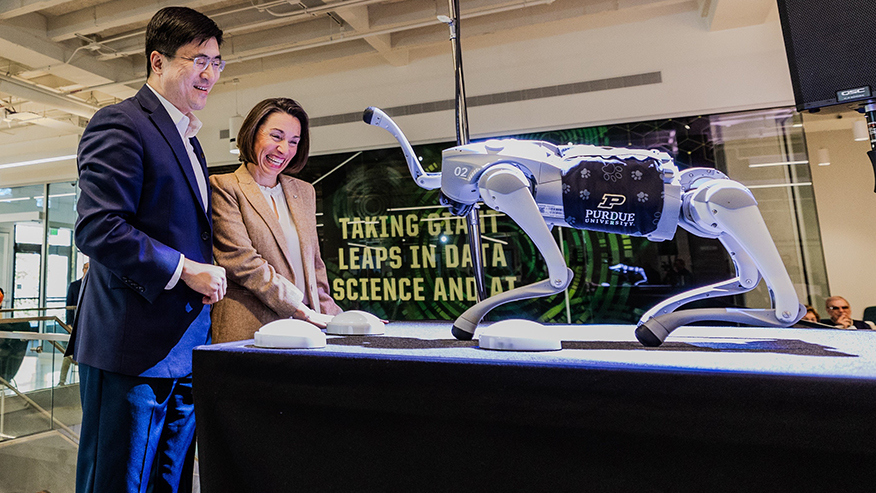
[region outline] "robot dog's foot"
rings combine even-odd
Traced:
[[[647,322],[640,325],[636,328],[635,333],[636,338],[646,347],[657,347],[661,345],[666,336],[665,335],[662,339],[655,334],[655,330],[662,333],[662,330],[656,328],[652,329],[649,324],[653,323],[653,318]]]
[[[640,323],[635,332],[636,337],[645,347],[656,347],[661,345],[672,331],[681,326],[697,321],[718,321],[738,323],[755,326],[768,327],[787,327],[795,323],[806,313],[805,305],[799,304],[796,316],[789,321],[784,321],[778,318],[775,309],[739,309],[717,308],[692,309],[669,313],[657,316]]]
[[[458,327],[454,325],[451,330],[452,335],[458,340],[469,340],[473,339],[474,332],[469,332]]]

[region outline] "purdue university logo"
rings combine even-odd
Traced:
[[[620,206],[626,203],[626,196],[619,194],[615,194],[607,193],[603,195],[601,202],[596,207],[603,210],[586,209],[584,216],[584,223],[606,226],[613,226],[630,227],[634,226],[635,216],[635,212],[620,212],[612,210],[615,206]]]
[[[604,209],[613,209],[614,206],[618,205],[622,205],[626,202],[626,198],[624,195],[616,194],[611,194],[607,193],[603,195],[602,200],[597,206],[597,208]]]

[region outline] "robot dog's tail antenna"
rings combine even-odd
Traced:
[[[428,173],[423,169],[418,160],[410,143],[401,130],[393,120],[381,110],[375,107],[368,107],[364,112],[363,119],[367,124],[383,128],[388,131],[399,143],[402,148],[411,175],[417,185],[427,190],[438,189],[441,185],[441,177],[440,173]]]

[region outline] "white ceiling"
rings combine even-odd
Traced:
[[[144,29],[152,15],[167,3],[157,0],[0,0],[0,132],[23,135],[37,128],[63,134],[78,134],[97,109],[133,95],[145,80]],[[223,80],[253,78],[273,67],[289,67],[318,60],[380,55],[380,61],[396,66],[407,65],[420,48],[447,42],[449,30],[437,17],[448,14],[448,2],[441,0],[179,0],[176,4],[194,8],[212,17],[226,33],[222,53],[227,65]],[[552,22],[579,18],[583,30],[629,18],[637,18],[679,8],[698,9],[707,28],[717,30],[763,23],[776,12],[774,0],[460,0],[464,39],[525,26],[544,25],[547,34]]]

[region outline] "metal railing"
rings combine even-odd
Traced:
[[[48,418],[58,427],[62,429],[78,441],[80,435],[54,417],[53,413],[49,412],[4,378],[0,377],[0,386],[8,388],[20,398],[38,412]],[[70,334],[45,334],[29,332],[13,331],[4,331],[0,330],[0,339],[13,339],[37,341],[50,341],[55,347],[61,349],[57,342],[69,342]],[[0,430],[4,430],[5,410],[5,393],[0,391]],[[2,319],[0,322],[7,320],[16,320],[14,319]],[[19,318],[17,321],[26,321]]]
[[[41,342],[29,350],[38,353],[43,353],[43,343],[48,343],[62,356],[66,350],[62,343],[68,343],[72,329],[68,324],[57,316],[43,315],[45,316],[35,316],[0,318],[0,340],[7,339]],[[61,429],[78,442],[80,435],[55,417],[53,413],[46,409],[22,391],[13,383],[0,376],[0,440],[14,438],[3,434],[6,415],[6,393],[1,388],[8,388],[19,398],[35,411],[49,419],[57,429]],[[47,322],[60,326],[66,333],[20,331],[6,330],[11,324],[38,322],[44,327]],[[28,311],[42,311],[66,309],[66,310],[75,309],[75,305],[66,307],[35,307],[4,309],[0,310],[0,315]]]
[[[0,318],[0,331],[4,330],[3,325],[25,322],[54,322],[66,331],[68,336],[72,333],[72,327],[56,316],[37,316],[39,317]],[[60,307],[54,307],[50,308],[17,308],[0,310],[0,313],[9,313],[17,311],[35,311],[58,310],[62,308]],[[49,342],[59,351],[63,354],[66,349],[59,345],[57,341],[50,339],[44,339]],[[63,307],[67,310],[75,309],[75,306]],[[41,351],[40,348],[37,352]]]

